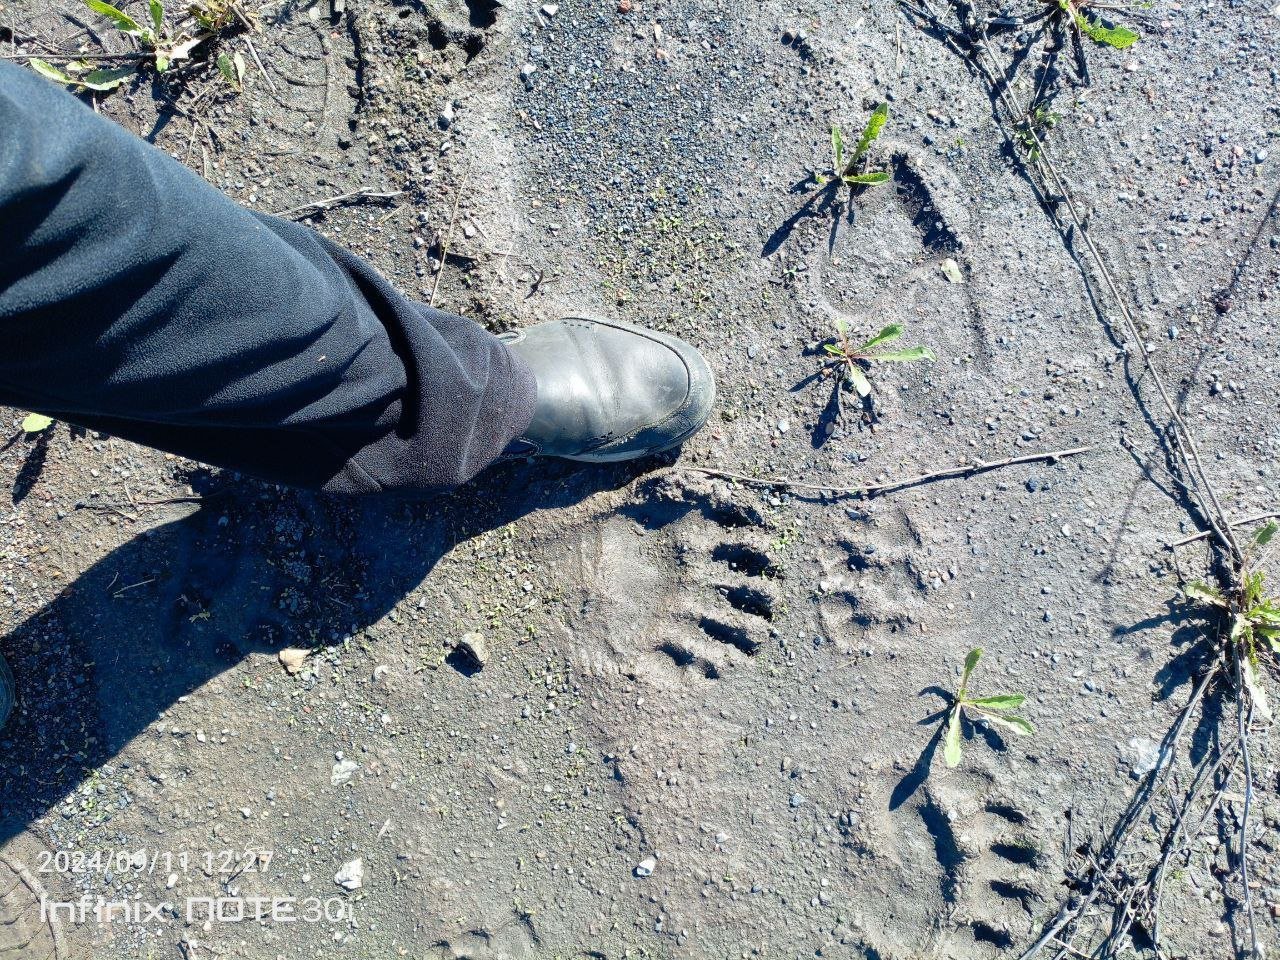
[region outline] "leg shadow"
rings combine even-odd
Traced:
[[[70,795],[92,771],[112,758],[174,702],[240,662],[247,654],[336,643],[378,620],[428,576],[438,561],[457,545],[538,509],[568,506],[596,492],[627,484],[644,465],[586,469],[544,464],[502,467],[461,491],[430,501],[339,498],[234,482],[184,516],[145,531],[102,558],[5,638],[2,647],[18,681],[18,704],[0,739],[0,845]]]

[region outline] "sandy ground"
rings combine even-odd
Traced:
[[[345,16],[306,2],[268,3],[252,41],[274,84],[269,87],[250,58],[242,94],[204,66],[167,82],[140,75],[100,107],[256,210],[279,211],[360,189],[402,194],[307,219],[426,300],[456,195],[462,199],[438,303],[501,330],[576,310],[654,325],[697,343],[716,368],[722,401],[679,463],[842,485],[1085,444],[1089,455],[927,485],[865,502],[745,487],[652,463],[599,470],[536,463],[500,469],[453,496],[426,503],[353,502],[282,491],[61,424],[35,438],[19,435],[20,411],[3,411],[0,626],[20,690],[17,713],[0,736],[0,922],[22,958],[55,956],[52,935],[30,911],[35,891],[134,904],[105,922],[62,918],[58,956],[106,958],[1016,957],[1069,894],[1085,843],[1111,829],[1189,690],[1200,623],[1185,612],[1166,542],[1196,531],[1163,467],[1144,384],[1096,313],[1079,266],[1011,157],[985,90],[963,61],[889,3],[562,0],[551,14],[521,2],[348,0]],[[1240,516],[1276,505],[1276,333],[1279,20],[1258,3],[1157,3],[1140,17],[1144,39],[1125,53],[1089,46],[1091,86],[1066,83],[1050,141],[1145,328],[1154,361],[1180,389],[1218,487]],[[1229,796],[1169,888],[1165,957],[1230,956],[1240,930],[1228,844],[1241,810]],[[895,321],[938,362],[874,368],[875,414],[833,413],[816,349],[840,318],[866,334]],[[893,112],[876,156],[895,179],[858,197],[852,218],[805,206],[804,177],[829,163],[829,124],[856,131],[881,99]],[[985,647],[979,691],[1025,691],[1034,739],[972,729],[958,770],[943,765],[937,716],[972,647]],[[0,8],[4,51],[124,47],[96,17],[70,4],[7,0]],[[1274,746],[1257,734],[1253,868],[1262,938],[1274,943],[1280,891]],[[328,919],[207,919],[200,897],[316,899]],[[488,660],[481,670],[455,645],[469,631],[483,634]],[[1203,753],[1216,735],[1213,713],[1187,742]],[[363,886],[345,890],[334,877],[358,858]],[[278,659],[284,648],[315,650],[293,674]],[[1200,575],[1202,552],[1182,552],[1183,572]]]

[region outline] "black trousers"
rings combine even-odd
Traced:
[[[176,161],[97,114],[54,84],[23,68],[0,62],[0,404],[19,407],[270,481],[343,493],[412,492],[445,489],[467,481],[492,461],[528,426],[537,392],[532,373],[500,341],[473,322],[412,302],[393,289],[371,266],[304,227],[243,209]]]

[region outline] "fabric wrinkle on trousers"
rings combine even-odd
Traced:
[[[304,226],[246,210],[179,163],[25,68],[0,61],[0,404],[30,410],[271,482],[341,493],[421,492],[453,488],[489,465],[529,425],[537,393],[533,374],[501,341],[473,322],[403,297],[366,262]]]

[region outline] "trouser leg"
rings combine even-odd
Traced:
[[[367,264],[306,228],[242,208],[186,168],[26,69],[0,62],[0,403],[38,412],[263,479],[308,488],[351,493],[445,489],[466,481],[495,459],[528,426],[536,394],[533,374],[499,341],[477,324],[405,299]]]

